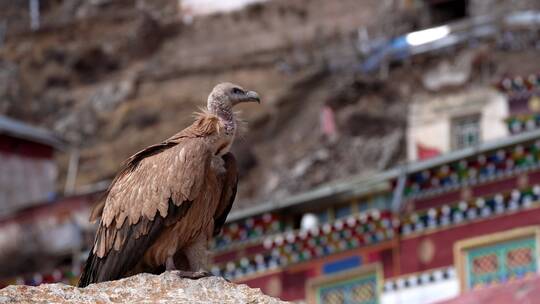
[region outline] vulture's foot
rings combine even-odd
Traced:
[[[190,271],[184,271],[180,270],[179,269],[178,274],[181,278],[186,278],[196,280],[205,277],[209,277],[214,275],[210,272],[206,271],[194,271],[196,272]]]

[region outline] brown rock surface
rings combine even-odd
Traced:
[[[43,284],[37,287],[33,287],[21,285],[17,286],[10,286],[0,290],[0,303],[139,303],[278,303],[287,303],[265,295],[258,289],[254,289],[242,284],[240,285],[228,282],[222,278],[216,277],[203,278],[198,280],[182,279],[174,272],[166,272],[160,275],[142,274],[119,280],[90,285],[86,288],[79,288],[63,284]]]

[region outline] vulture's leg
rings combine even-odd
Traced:
[[[166,269],[167,271],[176,270],[176,267],[174,261],[173,256],[169,256],[166,261]]]
[[[179,276],[184,278],[197,279],[204,277],[212,276],[212,273],[206,270],[208,265],[207,242],[203,237],[199,237],[195,242],[184,250],[184,252],[189,264],[190,271],[179,271]]]
[[[186,256],[184,252],[184,250],[178,250],[174,256],[173,259],[175,266],[177,270],[190,270],[189,262],[188,261]]]
[[[207,245],[207,241],[203,236],[199,236],[196,241],[185,249],[185,254],[187,258],[191,271],[201,271],[207,269],[208,262]]]

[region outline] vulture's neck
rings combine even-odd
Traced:
[[[223,106],[219,104],[212,104],[207,108],[211,113],[217,116],[224,125],[226,135],[233,136],[235,132],[236,128],[236,122],[232,108],[230,107]]]

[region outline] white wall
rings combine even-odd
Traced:
[[[488,87],[489,88],[472,89],[463,93],[438,96],[426,95],[419,95],[414,97],[415,101],[411,105],[409,109],[407,135],[407,153],[409,162],[417,160],[417,143],[431,148],[435,148],[444,153],[451,151],[451,122],[452,118],[473,114],[480,113],[481,141],[488,141],[508,136],[508,131],[504,119],[508,117],[508,106],[505,96]]]
[[[42,203],[47,200],[48,196],[55,192],[55,185],[57,174],[57,168],[55,162],[49,159],[30,158],[12,154],[0,153],[0,214],[8,213],[16,209],[38,203]]]
[[[427,304],[434,303],[455,297],[459,295],[459,283],[456,277],[447,280],[435,282],[435,283],[412,287],[406,288],[399,290],[386,292],[382,294],[381,301],[382,304]]]
[[[267,0],[182,0],[180,3],[182,11],[189,13],[193,15],[200,15],[209,14],[217,12],[224,12],[231,11],[243,8],[245,5],[256,2],[261,2]]]

